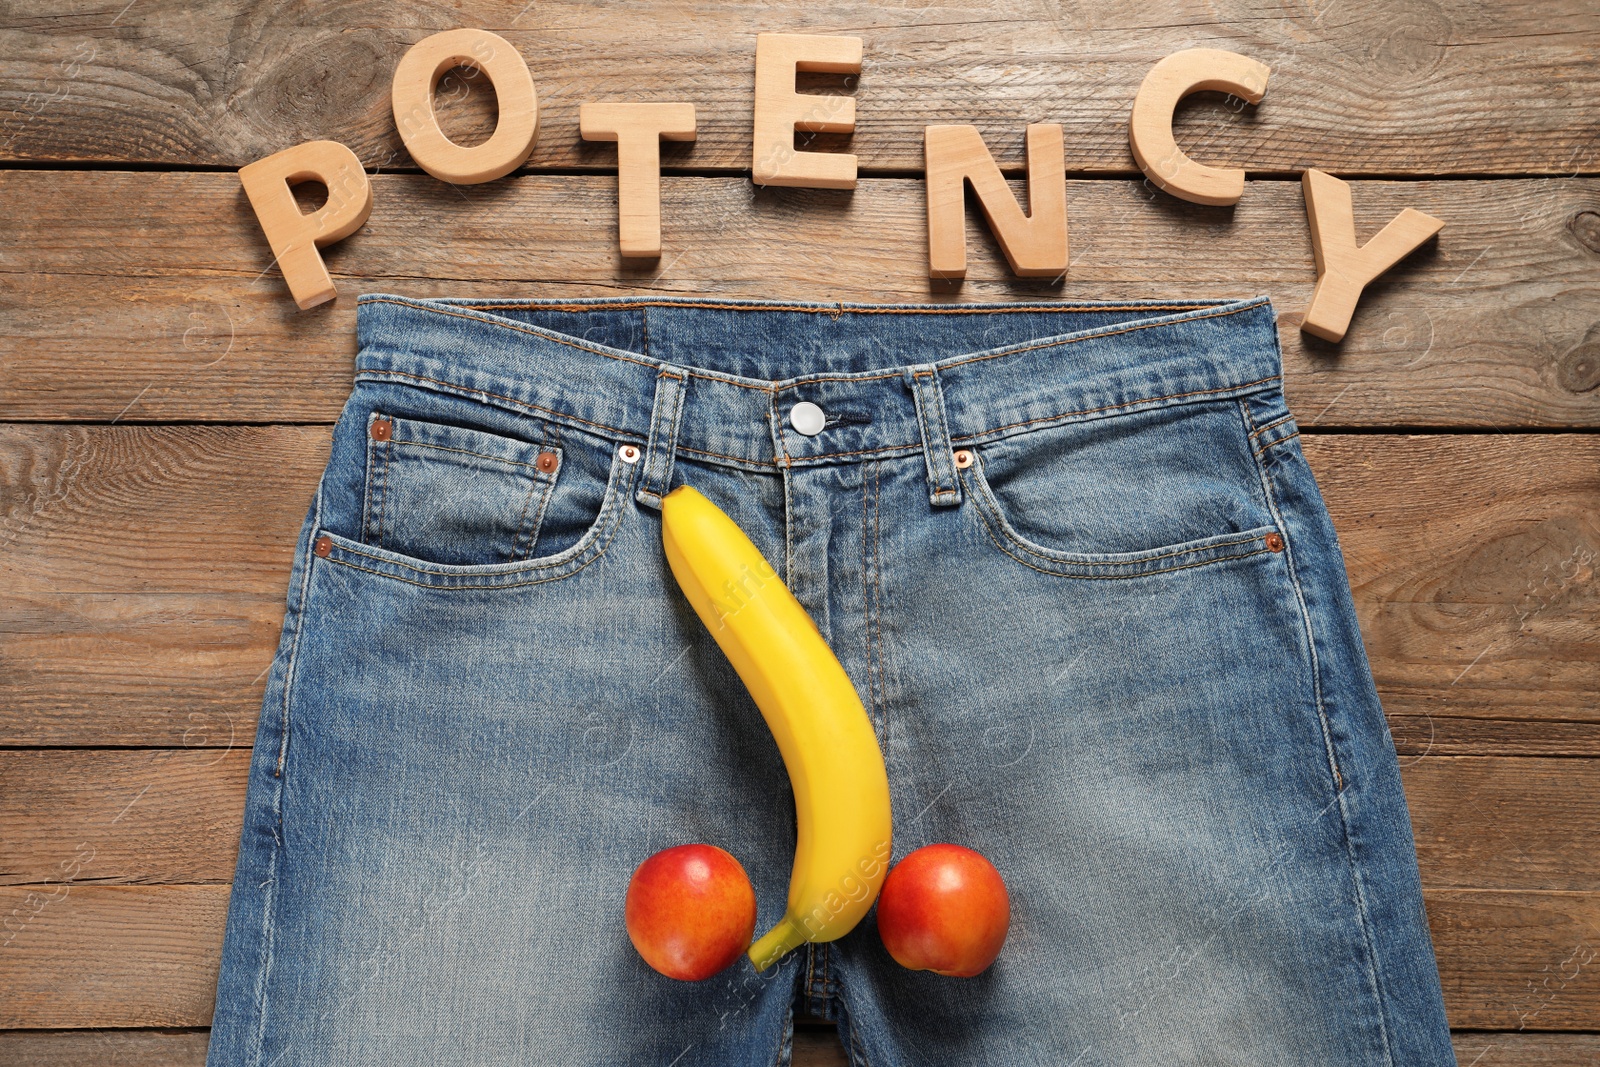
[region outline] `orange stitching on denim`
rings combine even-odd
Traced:
[[[512,561],[518,560],[522,552],[521,544],[523,540],[523,535],[526,528],[528,508],[534,496],[538,494],[541,484],[536,477],[531,484],[519,516],[517,529],[513,538],[511,556]],[[532,550],[536,537],[530,536],[528,544],[528,551]]]
[[[771,391],[776,392],[799,388],[804,385],[808,385],[823,382],[850,381],[871,381],[892,378],[899,378],[903,376],[903,371],[896,370],[877,374],[809,376],[803,376],[800,382],[775,385]]]
[[[447,571],[415,566],[386,559],[345,546],[339,546],[339,552],[358,556],[397,569],[406,569],[418,574],[434,576],[442,581],[432,582],[419,581],[390,571],[365,567],[336,556],[327,557],[330,562],[427,588],[445,591],[512,588],[523,587],[566,578],[579,572],[603,556],[609,548],[625,511],[624,502],[633,477],[624,472],[616,489],[616,498],[609,503],[611,515],[607,516],[604,511],[597,517],[592,538],[584,549],[568,560],[552,565],[554,569],[559,569],[576,560],[582,560],[570,570],[525,582],[502,582],[490,581],[471,584],[450,581],[452,577],[469,578],[494,578],[492,574],[453,575]],[[538,564],[525,569],[536,572],[544,568]],[[585,560],[582,553],[591,549],[593,553]],[[508,572],[512,576],[523,573],[519,570]]]
[[[880,706],[879,710],[884,732],[883,743],[888,744],[888,706],[882,618],[883,606],[881,547],[881,481],[882,465],[877,463],[874,467],[874,494],[873,498],[874,520],[873,538],[874,598],[874,627],[877,637],[877,654]],[[868,637],[870,650],[871,635],[870,631]]]
[[[982,524],[989,539],[1003,553],[1017,562],[1040,573],[1080,580],[1100,580],[1117,581],[1158,574],[1162,574],[1209,565],[1235,559],[1242,559],[1271,552],[1264,547],[1255,551],[1204,559],[1180,566],[1159,568],[1120,575],[1074,573],[1064,570],[1053,570],[1035,565],[1015,555],[997,540],[989,522],[985,520]],[[1077,565],[1061,563],[1062,568]]]
[[[425,588],[448,592],[462,590],[517,588],[545,583],[570,577],[599,559],[607,549],[603,549],[567,573],[552,575],[530,581],[475,584],[446,584],[419,581],[399,574],[360,565],[344,559],[329,557],[329,562]],[[431,573],[424,570],[417,573]]]
[[[751,459],[747,457],[700,449],[680,444],[676,450],[682,452],[692,452],[696,454],[754,464],[760,466],[774,467],[778,466],[776,460],[769,460]]]
[[[1179,324],[1169,323],[1139,323],[1101,333],[1093,333],[1086,336],[1046,342],[1022,348],[1017,348],[984,355],[979,355],[940,364],[941,369],[969,363],[1018,354],[1036,349],[1104,338],[1142,329]],[[1248,310],[1259,305],[1252,304],[1242,307],[1218,311],[1206,315],[1198,315],[1186,322],[1225,316]]]
[[[792,468],[792,461],[788,451],[784,433],[781,428],[776,436],[779,447],[783,455],[783,462],[782,466],[786,468]]]
[[[892,446],[884,446],[879,448],[836,452],[824,453],[813,456],[800,456],[801,461],[828,459],[845,456],[887,453],[896,453],[921,450],[923,446],[919,443],[915,444]]]
[[[625,437],[637,436],[632,432],[567,413],[525,401],[506,395],[478,388],[470,387],[457,382],[391,369],[376,370],[368,369],[359,373],[374,375],[394,375],[446,386],[465,392],[494,397],[527,409],[544,412],[550,415],[571,419]]]
[[[682,412],[684,407],[683,386],[684,379],[679,375],[663,371],[660,377],[668,377],[680,382],[680,387],[673,406],[673,414],[667,449],[674,456],[678,447],[677,442]],[[646,487],[643,492],[659,501],[664,495]],[[669,464],[664,480],[670,487],[671,469]],[[658,444],[654,439],[654,411],[652,417],[652,443]]]
[[[380,503],[376,529],[374,533],[375,542],[380,546],[384,543],[384,531],[389,495],[387,491],[387,478],[392,461],[392,456],[389,446],[390,442],[382,441],[377,444],[382,450],[383,474],[379,493]]]
[[[481,457],[490,460],[515,465],[538,468],[536,464],[519,461],[470,450],[435,444],[430,442],[416,440],[392,438],[390,444],[407,444]]]
[[[1033,304],[1017,307],[968,307],[960,305],[930,305],[918,307],[853,307],[836,311],[834,306],[793,304],[740,304],[692,300],[649,300],[627,301],[605,304],[588,303],[536,304],[530,302],[461,305],[479,310],[576,311],[580,312],[622,310],[638,307],[697,307],[742,311],[788,311],[829,314],[833,318],[842,313],[877,314],[951,314],[1049,312],[1095,313],[1117,311],[1166,310],[1197,310],[1216,305],[1203,302],[1183,304],[1142,304],[1086,306],[1044,306]],[[441,310],[396,300],[371,299],[364,302],[401,304],[423,310]]]
[[[1261,384],[1278,379],[1278,374],[1253,381],[1208,389],[1139,399],[1095,408],[1078,410],[1032,419],[953,437],[951,441],[967,441],[987,434],[1040,422],[1102,412],[1144,404],[1195,396],[1214,394]]]
[[[989,518],[993,518],[995,530],[1001,534],[1019,550],[1053,565],[1071,567],[1112,567],[1135,566],[1199,552],[1206,552],[1262,540],[1268,535],[1240,536],[1230,541],[1219,541],[1197,547],[1179,547],[1170,551],[1152,550],[1155,554],[1144,554],[1123,560],[1059,560],[1048,553],[1023,542],[1020,535],[1010,529],[998,504],[988,489],[987,479],[978,479],[968,473],[965,477],[975,480],[979,491],[973,494],[979,501],[979,511],[985,514],[985,526],[989,525]]]
[[[955,314],[1043,312],[1097,313],[1119,311],[1194,311],[1209,305],[1119,305],[1092,307],[1053,307],[1043,306],[962,308],[951,306],[920,308],[851,308],[852,312],[868,314]],[[653,306],[689,306],[728,310],[766,310],[820,312],[830,309],[792,305],[745,305],[674,301],[641,301],[604,305],[548,305],[510,304],[464,305],[467,310],[555,310],[572,311],[611,310]],[[1129,331],[1178,323],[1140,323],[1117,330],[970,357],[941,365],[950,367],[1049,347],[1116,335]],[[545,334],[511,322],[490,322],[486,325],[498,326],[617,360],[648,366],[644,361]],[[471,321],[484,321],[449,308],[415,304],[405,301],[381,298],[362,301],[371,304],[385,303],[427,312],[445,314]],[[1196,317],[1192,321],[1235,314],[1261,305],[1253,303]],[[763,388],[725,379],[717,379],[748,388]]]
[[[693,370],[686,371],[690,377],[697,377],[706,380],[767,393],[774,393],[777,389],[771,384],[740,381],[734,378],[718,374]]]
[[[1293,415],[1285,415],[1279,419],[1255,429],[1249,434],[1249,439],[1253,440],[1261,434],[1278,427],[1292,420]]]
[[[524,333],[550,342],[562,344],[619,361],[624,361],[647,367],[653,365],[648,362],[557,337],[553,337],[511,322],[488,321],[447,308],[423,306],[397,300],[375,299],[365,303],[385,303],[433,313],[437,313]],[[503,305],[508,308],[518,305]]]
[[[962,314],[1008,314],[1033,310],[1040,312],[1135,312],[1139,310],[1198,310],[1206,304],[1126,304],[1126,306],[1094,307],[937,307],[879,307],[875,309],[850,309],[863,314],[939,315]],[[545,304],[541,306],[526,304],[474,304],[465,307],[470,310],[612,310],[630,307],[707,307],[725,310],[796,310],[800,312],[821,312],[825,307],[775,306],[750,307],[743,304],[703,304],[699,302],[659,301],[630,301],[625,304],[611,304],[607,306],[579,306],[575,304]],[[975,355],[939,365],[945,368],[1013,355],[1100,338],[1110,338],[1136,330],[1149,330],[1155,326],[1176,326],[1180,323],[1136,323],[1108,333],[1094,333],[1084,338],[1068,338],[1063,341],[1047,341],[1016,349],[1007,349],[985,355]],[[652,365],[640,360],[553,336],[512,323],[491,322],[484,325],[499,326],[538,338],[621,362],[644,366]],[[386,299],[368,299],[365,304],[386,304],[461,318],[471,322],[484,321],[446,307],[433,307]],[[689,371],[697,377],[762,392],[777,392],[774,386],[754,386],[745,382]],[[1209,315],[1197,315],[1188,322],[1237,314],[1260,306],[1258,303],[1227,310],[1217,310]],[[868,378],[810,378],[805,381],[876,381],[881,378],[898,378],[898,371],[886,374],[873,374]]]
[[[1296,438],[1300,436],[1300,431],[1296,430],[1295,432],[1267,443],[1253,453],[1254,456],[1258,458],[1267,451],[1276,446]]]

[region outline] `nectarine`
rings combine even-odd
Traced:
[[[631,878],[625,900],[625,923],[630,940],[647,963],[661,974],[680,980],[695,981],[710,977],[729,967],[751,944],[756,918],[756,901],[752,886],[741,864],[725,850],[706,844],[684,844],[658,852],[641,863]]]
[[[912,970],[928,970],[951,977],[972,977],[982,972],[997,958],[1007,936],[1010,916],[1009,896],[1000,874],[986,858],[972,850],[955,844],[932,844],[913,851],[895,865],[886,878],[877,903],[877,926],[885,947],[896,961]]]

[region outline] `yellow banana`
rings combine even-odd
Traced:
[[[890,798],[885,766],[873,727],[849,678],[805,610],[737,524],[696,489],[681,485],[662,498],[664,552],[677,582],[746,685],[773,734],[790,777],[795,803],[798,835],[785,917],[751,946],[748,956],[760,971],[803,943],[833,941],[854,928],[874,902],[888,870],[891,834]]]

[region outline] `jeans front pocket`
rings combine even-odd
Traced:
[[[1220,560],[1282,550],[1283,540],[1251,452],[1248,426],[1237,400],[1179,404],[1111,415],[1022,433],[970,448],[972,462],[960,471],[992,542],[1006,554],[1038,570],[1071,576],[1112,578],[1193,567]]]
[[[528,557],[538,537],[544,511],[562,467],[562,450],[458,425],[401,416],[374,410],[367,418],[367,460],[361,537],[367,544],[433,563],[465,565],[510,562]]]

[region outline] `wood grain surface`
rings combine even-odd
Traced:
[[[406,48],[431,33],[460,26],[487,28],[508,39],[526,59],[540,96],[540,136],[530,167],[606,167],[610,156],[578,138],[578,106],[583,100],[692,101],[701,117],[699,141],[664,153],[664,162],[707,168],[749,169],[756,33],[789,32],[860,36],[865,44],[860,79],[811,75],[804,88],[855,95],[859,119],[853,137],[826,139],[858,155],[863,173],[921,168],[921,128],[934,123],[976,124],[992,143],[997,160],[1021,173],[1020,129],[1028,122],[1060,122],[1065,128],[1069,171],[1133,174],[1126,129],[1135,93],[1148,68],[1168,53],[1199,45],[1241,52],[1273,68],[1264,102],[1237,115],[1216,92],[1180,110],[1177,143],[1202,161],[1279,174],[1310,166],[1346,175],[1565,174],[1595,171],[1600,120],[1600,29],[1586,0],[1471,3],[1466,0],[1365,0],[1268,6],[1240,0],[1143,4],[1125,0],[1017,4],[1004,1],[772,3],[759,8],[653,0],[629,5],[627,18],[607,18],[582,0],[424,3],[371,0],[281,7],[238,0],[143,0],[44,18],[8,18],[0,38],[0,107],[13,115],[0,138],[5,159],[236,167],[300,141],[326,137],[350,145],[370,168],[410,167],[394,126],[388,98],[392,74]],[[487,133],[488,92],[444,126],[466,144]]]
[[[356,294],[377,291],[417,296],[573,296],[628,292],[861,301],[1024,300],[1271,295],[1279,313],[1289,399],[1303,423],[1316,427],[1535,427],[1600,425],[1600,180],[1356,183],[1357,228],[1363,241],[1407,205],[1447,220],[1445,232],[1369,286],[1345,341],[1336,347],[1295,329],[1316,280],[1299,183],[1253,181],[1234,209],[1185,204],[1131,181],[1073,181],[1067,194],[1073,260],[1066,280],[1014,279],[974,206],[968,210],[969,271],[965,284],[929,282],[923,183],[908,179],[863,180],[856,190],[759,189],[743,178],[669,177],[662,180],[665,253],[654,267],[625,266],[616,251],[615,177],[547,174],[458,189],[424,176],[374,176],[374,211],[364,230],[325,252],[342,293],[335,304],[300,313],[289,298],[235,176],[209,173],[0,171],[0,200],[30,204],[29,212],[0,215],[0,312],[13,334],[0,353],[0,418],[36,420],[276,422],[332,420],[349,392]]]

